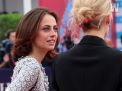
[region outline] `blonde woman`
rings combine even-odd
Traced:
[[[111,0],[74,0],[72,12],[72,20],[73,25],[76,25],[83,29],[84,35],[84,36],[80,42],[80,43],[70,50],[69,51],[58,56],[57,57],[54,63],[53,70],[53,74],[52,91],[122,91],[122,54],[121,52],[114,49],[110,48],[106,45],[105,40],[104,40],[108,30],[110,24],[112,19],[112,10],[113,12]]]

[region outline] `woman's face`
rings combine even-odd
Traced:
[[[42,49],[48,51],[53,50],[56,44],[56,43],[58,36],[58,28],[57,23],[55,19],[52,15],[46,14],[43,18],[39,26],[39,30],[36,37],[34,43],[33,41],[33,46],[38,47],[36,48]]]

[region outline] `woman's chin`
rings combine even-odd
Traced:
[[[49,51],[54,50],[54,46],[51,46],[49,47],[48,48]]]

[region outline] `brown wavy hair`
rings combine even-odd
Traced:
[[[47,9],[43,8],[36,8],[30,11],[22,17],[22,18],[16,29],[17,30],[16,33],[16,38],[15,43],[12,50],[13,60],[16,61],[18,60],[18,58],[27,56],[32,50],[32,40],[35,39],[37,33],[39,29],[39,25],[43,18],[46,14],[52,15],[55,19],[58,25],[58,18],[56,14],[54,13],[56,12],[53,12]],[[46,56],[47,58],[51,59],[55,56],[56,56],[57,53],[56,50],[55,50],[58,44],[58,40],[57,39],[56,45],[54,50],[48,52]]]

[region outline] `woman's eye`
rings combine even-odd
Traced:
[[[55,26],[54,31],[56,31],[57,33],[58,29],[57,26],[56,28]]]
[[[41,30],[48,31],[49,31],[49,28],[44,28]]]

